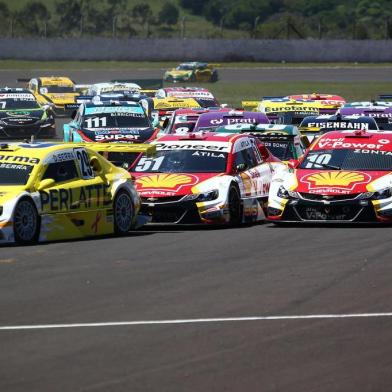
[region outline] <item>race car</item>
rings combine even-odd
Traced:
[[[218,79],[218,71],[214,67],[214,65],[202,62],[185,62],[187,63],[182,63],[175,68],[166,71],[163,78],[167,82],[171,82],[175,83],[180,82],[216,82]]]
[[[205,113],[200,115],[196,123],[193,132],[204,131],[213,131],[217,128],[221,126],[235,124],[269,124],[270,122],[267,116],[263,113],[257,112],[253,112],[238,110],[220,110],[216,111],[209,111]]]
[[[383,130],[392,130],[392,102],[382,101],[372,101],[366,102],[354,102],[346,104],[339,109],[339,114],[343,116],[353,115],[360,116],[366,116],[374,118],[379,128]]]
[[[200,106],[205,107],[219,107],[219,102],[209,90],[205,88],[197,87],[168,87],[157,90],[155,96],[158,98],[176,97],[177,98],[192,98],[196,99]]]
[[[283,161],[288,161],[292,159],[299,159],[305,152],[307,145],[303,140],[297,127],[290,125],[266,124],[245,124],[241,124],[225,125],[214,130],[214,132],[223,133],[231,133],[251,135],[255,137],[276,157]]]
[[[177,109],[186,108],[200,108],[201,106],[196,99],[192,98],[178,98],[174,97],[160,98],[152,98],[141,99],[140,103],[149,117],[153,121],[154,125],[160,125],[162,126],[165,120],[170,117],[173,112]]]
[[[52,105],[52,110],[56,116],[66,116],[70,114],[71,110],[67,109],[65,105],[69,105],[75,103],[79,93],[75,89],[75,84],[69,77],[58,77],[52,76],[50,77],[40,77],[29,80],[28,84],[28,88],[34,95],[41,106],[48,104]]]
[[[313,93],[309,94],[306,94],[290,95],[286,97],[291,99],[298,100],[302,100],[321,101],[326,104],[337,105],[342,106],[346,101],[344,98],[338,95],[329,94],[317,93]]]
[[[297,100],[284,97],[265,97],[260,101],[243,101],[242,106],[247,109],[253,108],[253,110],[265,113],[272,122],[289,125],[298,125],[304,117],[311,115],[326,114],[335,114],[341,105],[337,104],[324,103],[323,101]]]
[[[138,217],[140,206],[140,199],[133,185],[132,178],[128,172],[111,164],[99,154],[91,150],[87,146],[76,146],[72,144],[34,143],[2,143],[0,149],[0,243],[15,242],[21,244],[26,244],[41,241],[49,241],[71,239],[115,233],[125,234],[143,220]]]
[[[139,103],[131,102],[107,101],[102,101],[81,104],[77,112],[74,114],[71,122],[63,125],[64,137],[64,142],[70,142],[144,142],[154,138],[155,130],[148,117]]]
[[[268,204],[268,219],[274,222],[320,222],[328,223],[375,222],[392,222],[392,132],[358,130],[356,131],[335,131],[324,134],[315,141],[302,159],[291,168],[288,167],[275,175],[272,180]]]
[[[31,136],[43,138],[52,138],[56,136],[55,121],[53,113],[49,106],[40,106],[37,101],[34,95],[28,90],[20,88],[0,88],[0,139],[9,139],[30,138]]]
[[[304,118],[299,127],[301,134],[306,136],[310,142],[319,135],[333,130],[377,130],[379,129],[375,120],[370,117],[354,115],[350,116],[342,116],[340,113],[336,115],[331,115],[309,116]]]
[[[142,199],[142,213],[151,215],[152,223],[175,224],[223,224],[234,225],[246,222],[253,222],[265,219],[264,209],[268,194],[270,181],[273,173],[278,167],[285,166],[269,153],[267,149],[253,137],[246,135],[230,135],[207,133],[182,135],[167,135],[154,142],[157,149],[156,155],[153,159],[142,155],[134,164],[130,170],[135,178],[135,185]]]
[[[173,112],[171,116],[166,119],[163,124],[162,127],[157,136],[159,137],[165,134],[180,134],[193,132],[196,123],[200,115],[214,111],[219,111],[226,112],[232,110],[228,108],[198,108],[194,109],[190,108],[191,109],[178,109]]]

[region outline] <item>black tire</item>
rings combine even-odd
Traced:
[[[13,227],[15,242],[19,244],[30,244],[38,242],[40,230],[40,218],[38,212],[34,203],[30,198],[26,197],[19,200],[14,210],[13,217]]]
[[[214,83],[218,81],[218,74],[215,70],[212,74],[210,81],[212,83]]]
[[[118,235],[124,235],[128,233],[134,226],[134,208],[132,199],[128,192],[121,190],[116,194],[113,204],[114,224],[114,233]]]
[[[237,186],[232,185],[229,190],[228,196],[229,210],[230,218],[229,222],[231,226],[236,226],[242,223],[242,212],[241,203],[240,192]]]

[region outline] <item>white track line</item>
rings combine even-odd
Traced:
[[[0,326],[0,331],[21,330],[38,330],[47,329],[70,328],[95,327],[137,326],[150,325],[190,324],[211,323],[236,322],[259,321],[288,320],[336,319],[370,318],[387,318],[392,317],[392,312],[388,312],[384,313],[364,313],[342,314],[294,315],[270,316],[238,317],[214,318],[184,319],[162,320],[127,321],[111,322],[81,323],[59,324],[16,325],[14,326]]]

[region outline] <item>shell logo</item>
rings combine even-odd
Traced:
[[[310,183],[314,185],[309,188],[320,187],[327,187],[346,188],[344,189],[350,188],[352,189],[357,184],[370,182],[370,176],[366,173],[346,171],[334,171],[328,172],[321,172],[312,174],[304,177],[302,181]]]
[[[198,181],[197,177],[189,175],[181,174],[157,174],[149,176],[143,177],[136,180],[136,182],[141,188],[146,189],[169,189],[176,190],[180,189],[184,185],[194,185]]]

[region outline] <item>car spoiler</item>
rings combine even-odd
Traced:
[[[392,98],[392,94],[382,94],[378,96],[378,99],[383,100],[391,100]]]
[[[143,89],[159,89],[163,87],[163,79],[115,79],[110,81],[113,83],[133,83],[137,84]]]
[[[75,86],[74,87],[76,92],[78,92],[82,93],[89,89],[91,85],[92,84],[75,84]]]
[[[258,106],[260,101],[242,101],[241,104],[242,108],[247,111],[256,111],[256,110]]]
[[[80,146],[89,148],[97,152],[120,152],[139,153],[143,153],[149,156],[154,156],[156,153],[156,146],[151,144],[141,143],[114,143],[112,142],[108,143],[90,142],[88,143],[80,143],[79,142]]]
[[[303,126],[298,128],[301,134],[302,133],[308,132],[312,133],[315,133],[320,132],[321,128],[322,127],[309,127]]]
[[[16,82],[19,83],[27,83],[33,78],[17,78]]]
[[[64,105],[64,109],[69,111],[73,110],[77,110],[80,106],[80,103],[73,103],[71,104],[66,104]]]

